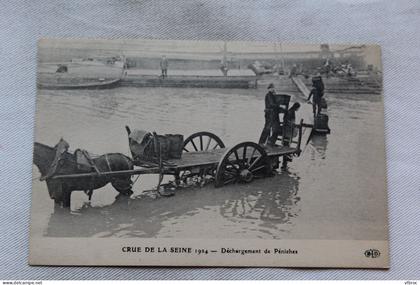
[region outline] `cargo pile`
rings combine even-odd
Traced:
[[[130,150],[132,154],[133,159],[138,160],[144,160],[148,161],[153,160],[160,158],[164,160],[171,159],[177,159],[181,158],[183,149],[184,140],[183,135],[177,134],[170,134],[160,135],[153,132],[149,132],[142,130],[133,130],[129,135],[129,144]]]

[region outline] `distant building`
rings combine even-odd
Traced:
[[[321,50],[319,54],[319,56],[323,59],[327,59],[333,57],[333,56],[332,52],[331,52],[328,44],[321,44],[320,46],[320,50]]]

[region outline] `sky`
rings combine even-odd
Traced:
[[[114,55],[123,54],[127,56],[159,57],[163,55],[181,58],[204,59],[209,59],[220,58],[223,53],[225,44],[228,54],[239,54],[245,57],[247,53],[269,53],[308,52],[316,52],[320,51],[320,44],[314,44],[279,43],[269,42],[231,41],[227,42],[221,41],[190,41],[170,40],[120,39],[107,40],[103,39],[43,39],[39,41],[39,48],[72,49],[91,50],[95,52],[99,55],[113,54]],[[374,64],[376,66],[380,66],[380,50],[378,46],[374,45],[366,45],[366,51],[367,61]],[[344,45],[339,45],[329,44],[331,50],[341,50],[353,46],[359,46],[350,44]]]

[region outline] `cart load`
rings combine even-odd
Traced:
[[[331,131],[328,125],[329,118],[328,115],[321,113],[314,116],[314,131],[319,134],[330,134]]]
[[[144,130],[136,129],[135,128],[132,132],[127,125],[126,129],[129,135],[129,146],[132,156],[134,160],[147,161],[154,161],[157,159],[161,158],[165,160],[172,159],[180,159],[183,151],[184,141],[183,135],[177,134],[170,134],[160,135],[153,132],[149,132]]]

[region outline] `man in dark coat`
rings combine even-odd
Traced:
[[[279,110],[279,106],[275,103],[275,96],[274,84],[270,83],[268,87],[268,92],[265,97],[265,122],[264,127],[259,140],[259,144],[265,144],[268,138],[268,145],[274,145],[280,132]],[[269,135],[271,131],[271,136]]]
[[[310,100],[313,95],[312,101],[313,111],[314,115],[319,114],[321,111],[321,100],[322,96],[321,93],[318,88],[313,87],[311,91],[307,100],[310,101]]]
[[[312,96],[312,100],[313,110],[314,115],[320,114],[322,108],[321,105],[321,101],[322,97],[324,94],[324,85],[321,76],[317,76],[312,79],[313,85],[313,87],[307,99],[309,102]]]
[[[167,77],[168,61],[165,55],[163,55],[161,60],[160,65],[162,73],[162,78],[163,78]]]
[[[283,119],[283,144],[285,145],[289,145],[290,140],[296,135],[294,126],[296,118],[296,113],[300,107],[300,103],[296,102],[285,112]]]

